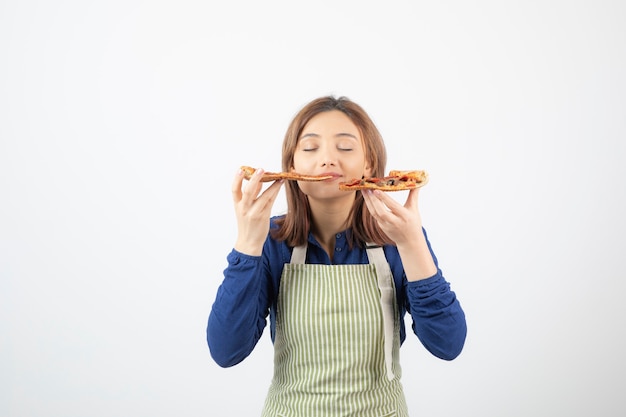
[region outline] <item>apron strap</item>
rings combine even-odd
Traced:
[[[393,380],[394,376],[392,368],[392,358],[394,334],[394,319],[395,310],[393,306],[396,301],[394,300],[395,293],[392,273],[384,253],[382,246],[367,244],[366,250],[370,264],[374,264],[376,271],[380,296],[383,323],[384,345],[384,353],[387,376],[388,380]],[[307,244],[301,246],[297,246],[293,248],[290,264],[305,264],[307,249]]]
[[[302,245],[294,247],[293,249],[290,263],[293,264],[305,264],[306,258],[307,248],[307,244]]]
[[[384,354],[388,380],[393,380],[394,376],[392,366],[393,355],[392,357],[394,335],[395,293],[393,277],[390,267],[386,259],[382,246],[376,246],[368,244],[366,248],[369,261],[375,265],[380,293],[380,298],[382,311],[384,340]]]

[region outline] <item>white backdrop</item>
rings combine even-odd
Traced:
[[[626,413],[624,272],[626,117],[626,6],[620,1],[314,1],[63,1],[11,0],[0,2],[0,415],[9,417],[174,416],[258,416],[272,373],[272,348],[267,331],[253,354],[238,366],[224,370],[211,361],[205,339],[206,319],[236,234],[229,186],[239,164],[280,170],[280,144],[289,119],[309,100],[325,94],[345,95],[361,104],[377,123],[388,145],[390,169],[428,169],[432,179],[419,196],[424,222],[440,264],[466,310],[469,332],[464,353],[452,363],[434,359],[410,336],[401,351],[405,389],[413,416],[622,416]],[[285,209],[284,200],[278,200],[276,214]]]

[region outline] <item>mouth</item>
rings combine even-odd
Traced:
[[[334,172],[325,172],[319,175],[325,176],[329,176],[333,177],[323,181],[327,182],[331,182],[341,177],[342,177],[342,175],[338,173]]]

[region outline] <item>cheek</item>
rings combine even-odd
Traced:
[[[372,170],[369,165],[366,165],[364,171],[364,175],[367,177],[371,177],[372,175]]]
[[[364,155],[362,161],[361,159],[360,168],[364,176],[371,176],[371,175],[373,171],[371,167],[373,165],[366,159]]]
[[[304,155],[302,153],[294,155],[293,160],[292,168],[296,171],[300,171],[308,169],[313,161],[311,158],[307,158],[306,155]]]
[[[292,163],[291,170],[293,171],[297,171],[299,166],[301,166],[300,160],[301,159],[295,156],[294,157]]]

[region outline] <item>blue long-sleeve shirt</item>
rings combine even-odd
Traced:
[[[244,360],[253,350],[265,329],[269,315],[272,342],[275,336],[275,317],[280,281],[284,264],[290,262],[292,250],[284,241],[277,241],[268,235],[261,256],[249,256],[233,249],[227,257],[228,265],[224,272],[224,279],[218,290],[208,321],[207,340],[213,360],[222,367],[232,366]],[[407,280],[397,248],[392,245],[385,245],[383,249],[394,278],[400,323],[400,339],[402,344],[406,337],[404,318],[408,312],[412,318],[412,329],[427,350],[441,359],[452,360],[460,354],[464,344],[467,330],[464,312],[449,284],[443,276],[434,253],[424,231],[429,248],[437,268],[437,273],[427,279],[411,282]],[[346,237],[349,230],[337,234],[332,264],[369,264],[366,250],[356,247],[349,249]],[[331,264],[330,257],[313,236],[309,233],[306,263],[314,264]],[[272,218],[272,227],[276,226]]]

